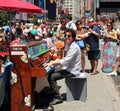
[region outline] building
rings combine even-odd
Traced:
[[[101,18],[101,16],[106,15],[107,15],[113,18],[116,17],[117,14],[116,14],[118,10],[119,12],[120,8],[120,0],[81,0],[82,6],[81,7],[81,11],[82,15],[81,13],[82,17],[83,15],[87,17],[92,16],[96,21],[100,15]]]
[[[120,7],[120,0],[101,0],[99,1],[100,7],[100,12],[116,12]]]
[[[69,12],[69,14],[72,14],[74,20],[79,19],[80,15],[80,0],[63,0],[63,7],[67,9]]]
[[[55,2],[56,4],[56,19],[59,19],[62,14],[64,13],[68,13],[72,14],[74,20],[75,20],[81,17],[86,17],[84,18],[93,17],[95,19],[97,19],[97,16],[100,15],[100,16],[102,15],[109,14],[110,16],[113,15],[111,16],[116,16],[115,13],[116,12],[120,9],[120,0],[24,0],[22,1],[27,1],[35,4],[36,5],[44,9],[46,9],[46,2],[50,1],[51,2]],[[39,4],[43,3],[44,1],[44,7],[41,7],[41,5]]]

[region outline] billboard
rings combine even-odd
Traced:
[[[39,7],[43,9],[45,9],[44,5],[44,1],[46,0],[39,0]]]
[[[48,11],[48,19],[52,19],[55,20],[56,18],[56,2],[54,0],[52,4],[50,0],[46,0],[46,8]]]

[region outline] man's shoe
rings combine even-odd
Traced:
[[[61,98],[53,98],[53,100],[48,104],[51,105],[55,105],[63,102],[63,99]]]
[[[113,71],[113,72],[107,74],[107,76],[117,76],[117,72]]]
[[[86,78],[87,77],[87,73],[85,72],[81,72],[79,76],[81,78]]]

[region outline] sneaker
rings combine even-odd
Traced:
[[[117,76],[117,72],[113,71],[113,72],[107,74],[107,76]]]
[[[82,72],[82,74],[81,72],[79,76],[76,77],[82,78],[86,78],[87,77],[87,73],[86,72]]]
[[[63,99],[61,98],[53,98],[53,100],[48,104],[51,105],[55,105],[63,102]]]

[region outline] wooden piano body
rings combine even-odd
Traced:
[[[25,44],[17,45],[10,46],[9,50],[10,54],[10,58],[13,63],[14,63],[13,74],[11,75],[15,75],[10,79],[12,79],[11,92],[11,111],[32,111],[32,109],[35,103],[35,94],[36,92],[34,91],[35,87],[36,77],[45,77],[47,76],[46,72],[46,68],[42,67],[42,65],[46,62],[47,62],[52,59],[52,57],[48,48],[45,43],[37,42],[39,41],[35,41],[30,43]]]

